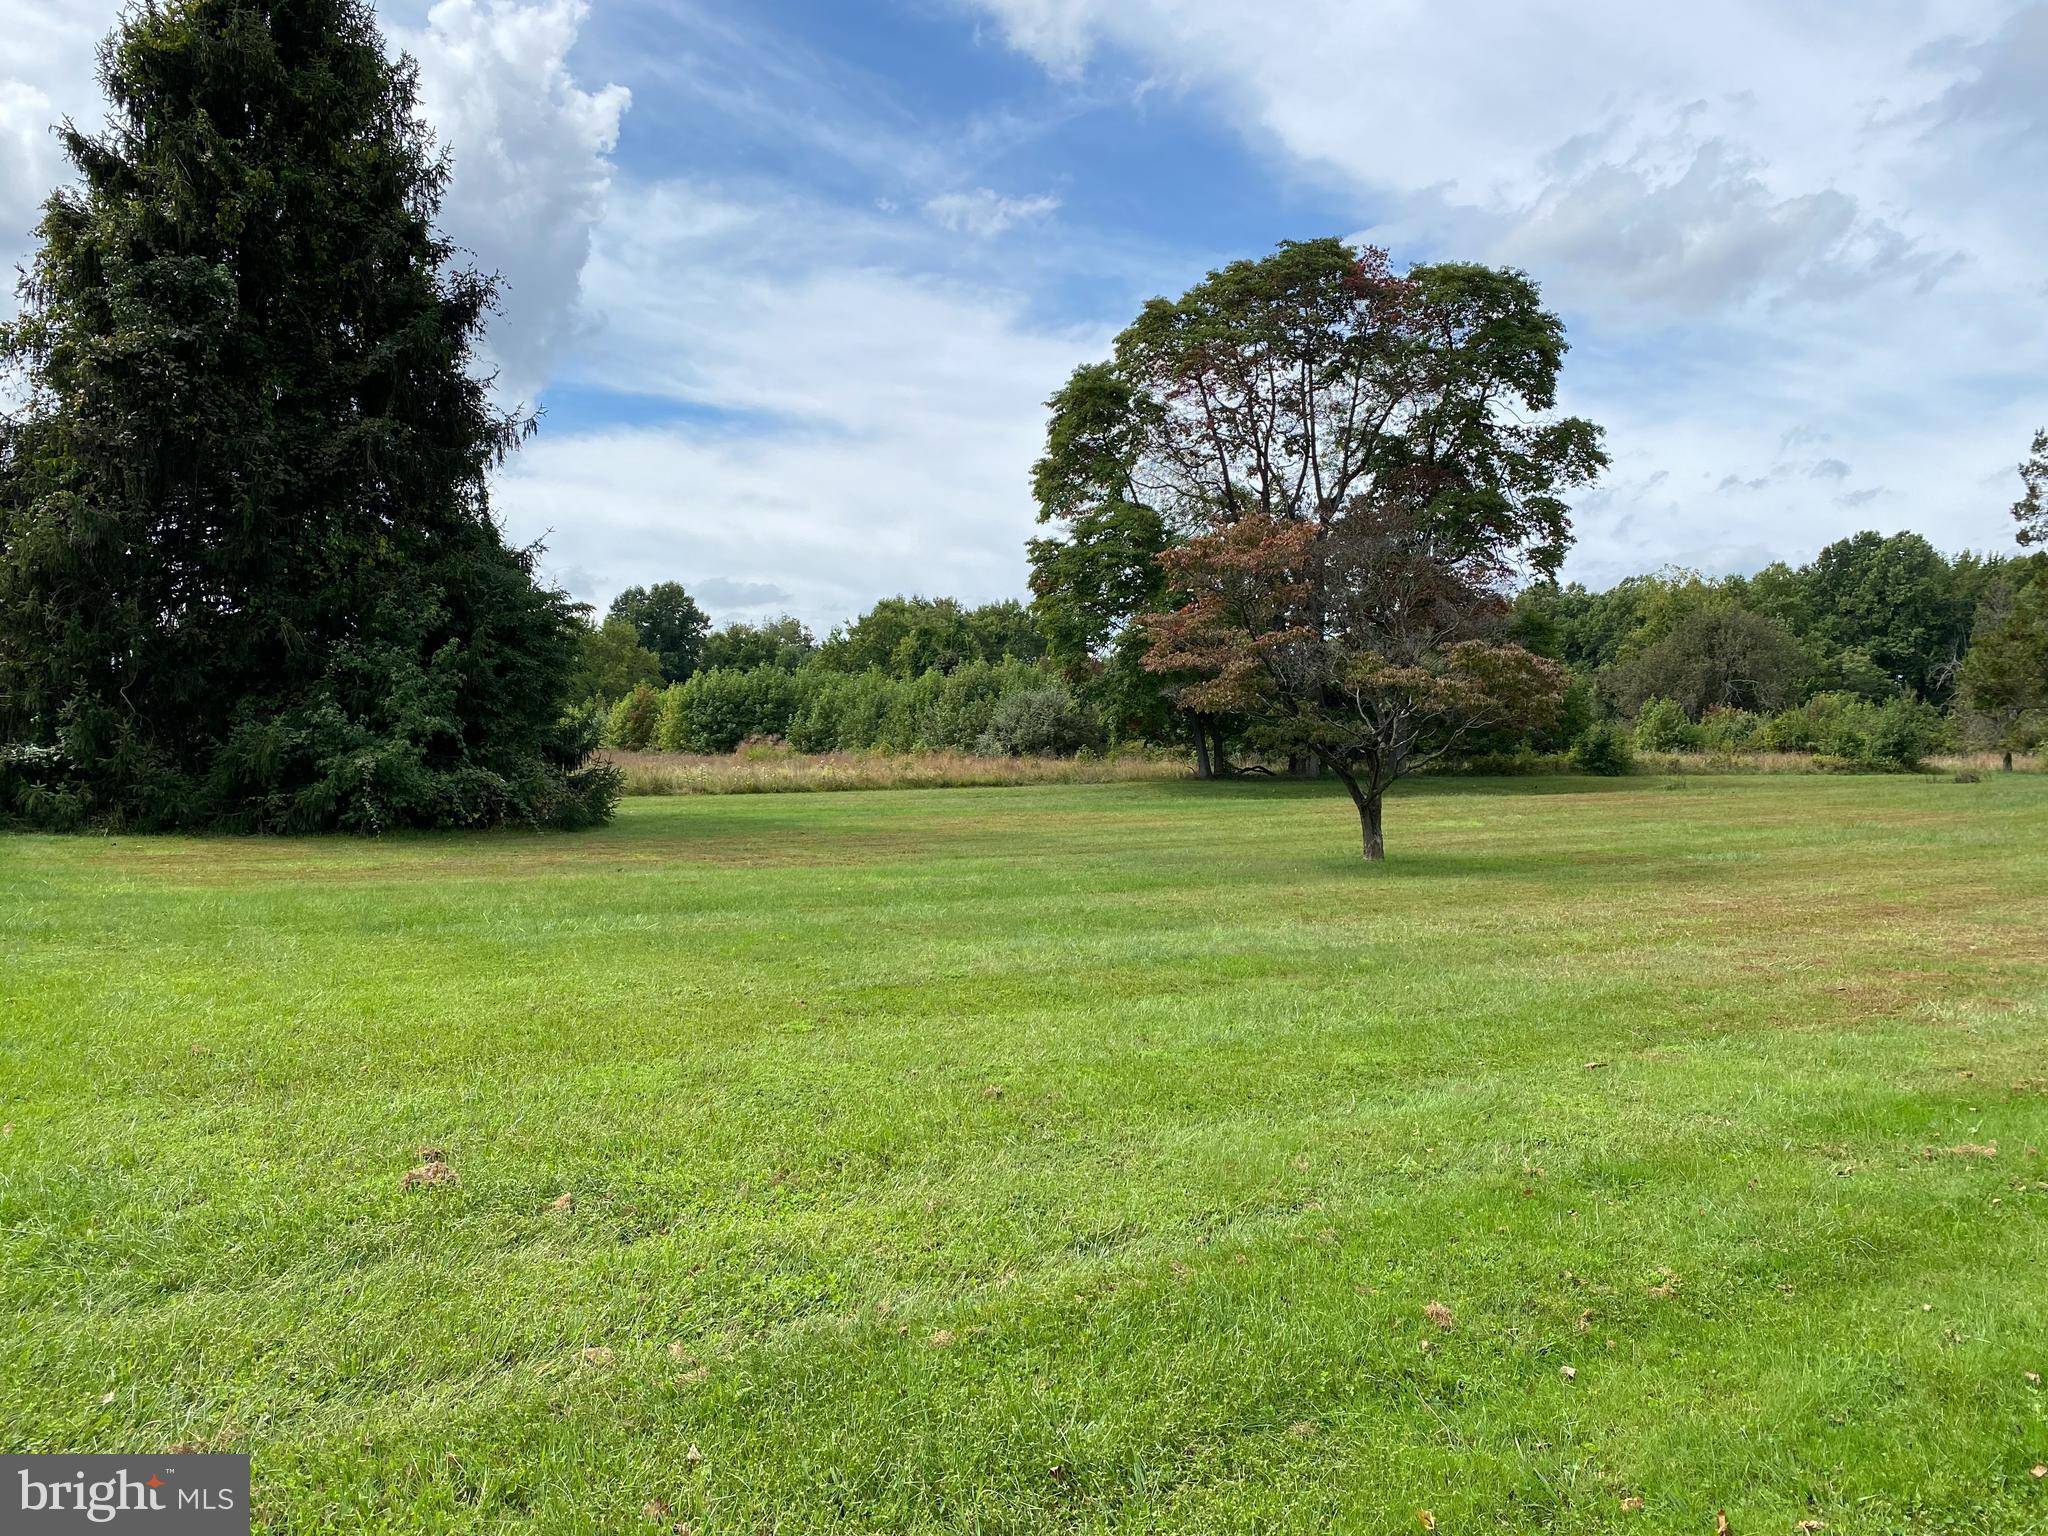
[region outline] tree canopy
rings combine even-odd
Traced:
[[[0,427],[0,732],[12,744],[0,780],[1,811],[45,821],[92,819],[136,825],[370,829],[519,819],[568,825],[608,814],[616,783],[605,771],[569,772],[583,748],[559,723],[577,645],[573,605],[535,581],[533,551],[508,548],[489,512],[486,478],[528,424],[493,408],[474,350],[495,291],[433,228],[447,173],[417,112],[413,65],[389,57],[363,0],[174,0],[128,12],[101,55],[107,126],[58,134],[79,178],[47,201],[20,318],[0,331],[0,353],[28,379],[28,404]]]
[[[663,682],[684,681],[700,664],[705,638],[711,624],[708,617],[680,583],[669,581],[647,586],[634,585],[617,594],[608,611],[606,620],[624,623],[634,631],[640,645],[656,657]]]
[[[2015,595],[2008,587],[1987,600],[1973,644],[1959,671],[1959,692],[1974,734],[1982,743],[2002,751],[2006,768],[2012,767],[2012,752],[2032,742],[2048,723],[2048,580],[2037,579]]]
[[[1367,857],[1382,857],[1381,798],[1393,780],[1486,730],[1552,714],[1564,690],[1562,669],[1504,638],[1515,581],[1555,571],[1568,539],[1567,493],[1605,465],[1593,424],[1553,414],[1564,333],[1524,274],[1467,264],[1424,265],[1397,276],[1382,252],[1332,239],[1285,244],[1269,257],[1222,267],[1175,301],[1154,299],[1116,340],[1112,362],[1079,371],[1058,397],[1036,483],[1043,514],[1065,525],[1066,539],[1034,546],[1034,564],[1078,635],[1100,645],[1144,586],[1127,573],[1156,519],[1164,610],[1145,618],[1145,664],[1191,709],[1240,717],[1256,744],[1327,763],[1358,801]]]
[[[1687,613],[1659,638],[1616,667],[1612,684],[1617,703],[1632,713],[1653,697],[1675,700],[1695,719],[1715,708],[1775,712],[1796,701],[1809,660],[1797,641],[1780,624],[1726,600]]]
[[[2024,492],[2012,509],[2019,526],[2017,540],[2022,545],[2048,544],[2048,428],[2035,434],[2028,459],[2019,468]]]
[[[1013,599],[967,608],[956,600],[898,596],[881,600],[851,624],[834,630],[818,649],[817,663],[830,670],[844,672],[876,670],[893,677],[912,677],[932,669],[945,674],[968,662],[1031,661],[1045,655],[1045,643],[1031,610]]]

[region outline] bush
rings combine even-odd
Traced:
[[[1084,750],[1100,749],[1103,738],[1101,728],[1093,713],[1077,702],[1065,687],[1052,685],[1012,692],[1001,697],[976,748],[986,755],[1029,756],[1071,756]]]
[[[673,686],[664,702],[655,744],[663,751],[715,754],[730,752],[748,737],[780,737],[788,733],[800,700],[801,684],[790,672],[778,666],[766,665],[743,670],[718,668],[697,672],[684,682]]]
[[[1690,719],[1681,705],[1669,698],[1652,698],[1643,704],[1635,726],[1635,745],[1645,751],[1691,751],[1700,748],[1700,730]]]
[[[1583,773],[1605,776],[1620,776],[1629,773],[1635,764],[1629,733],[1615,722],[1601,722],[1588,727],[1573,744],[1570,755],[1573,765]]]
[[[1771,750],[1815,752],[1820,766],[1848,770],[1859,769],[1911,770],[1943,740],[1944,723],[1938,711],[1922,701],[1897,695],[1880,705],[1849,692],[1818,693],[1798,709],[1783,711],[1764,725],[1760,738]]]
[[[661,696],[648,684],[642,682],[610,709],[604,733],[604,745],[613,749],[639,751],[648,749],[652,744],[661,709]]]
[[[1924,757],[1936,744],[1942,728],[1941,718],[1933,708],[1920,701],[1900,696],[1890,700],[1879,710],[1877,719],[1868,736],[1867,757],[1875,766],[1917,772]]]
[[[1761,743],[1764,721],[1756,713],[1738,709],[1717,708],[1707,711],[1698,725],[1698,746],[1701,751],[1724,753],[1739,753],[1757,750]]]

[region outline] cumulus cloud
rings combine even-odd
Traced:
[[[666,400],[675,410],[661,425],[542,433],[517,455],[498,488],[496,504],[518,536],[548,535],[551,561],[582,597],[599,601],[658,572],[698,591],[708,572],[733,585],[720,601],[733,608],[784,606],[821,631],[890,592],[915,591],[981,600],[1017,595],[1024,587],[1024,542],[1034,530],[1028,468],[1041,447],[1045,399],[1076,362],[1106,349],[1105,332],[1034,325],[1025,294],[932,272],[933,251],[904,246],[900,228],[857,210],[676,180],[620,187],[595,243],[588,284],[605,322],[565,390],[586,385]],[[777,598],[741,602],[741,584],[776,589]]]
[[[927,200],[923,206],[927,215],[945,228],[982,238],[991,238],[1018,224],[1043,219],[1058,208],[1060,200],[1050,195],[1042,194],[1019,198],[1003,196],[983,186],[968,192],[945,193]]]
[[[1580,501],[1571,573],[1601,580],[1675,560],[1712,569],[1804,553],[1843,533],[1843,510],[1884,502],[1947,547],[2009,547],[2010,462],[2048,408],[2048,312],[2037,257],[2048,232],[2048,203],[2026,195],[2048,160],[2048,2],[1879,0],[1854,8],[1717,0],[1672,9],[1611,0],[1363,6],[1335,0],[1253,8],[1229,0],[957,0],[1053,76],[1211,107],[1291,173],[1358,209],[1353,232],[1388,245],[1398,259],[1475,258],[1526,266],[1565,315],[1572,339],[1565,404],[1605,424],[1615,463],[1602,488]],[[1826,442],[1857,474],[1807,473],[1796,448]]]
[[[1946,75],[1911,63],[1934,23],[1910,0],[1877,0],[1854,20],[1748,0],[1718,0],[1674,10],[1615,0],[1549,0],[1509,9],[1463,0],[1423,7],[1367,7],[1317,0],[1277,10],[1221,0],[977,0],[1011,43],[1055,72],[1127,66],[1146,86],[1208,92],[1253,135],[1317,172],[1351,186],[1380,211],[1371,232],[1416,247],[1491,256],[1541,269],[1582,309],[1634,311],[1634,318],[1714,311],[1755,298],[1826,297],[1889,278],[1930,281],[1950,254],[1929,231],[1903,227],[1886,201],[1895,184],[1873,171],[1873,123],[1888,92],[1890,116],[1939,95]],[[1996,0],[1959,0],[1940,15],[1945,27],[1988,30],[2002,10]]]
[[[483,267],[505,277],[504,313],[494,319],[487,345],[506,399],[531,401],[583,322],[578,290],[593,227],[603,215],[612,172],[609,160],[629,98],[622,86],[585,89],[576,82],[567,59],[587,14],[578,0],[442,0],[411,26],[386,22],[391,43],[414,53],[420,63],[423,111],[454,164],[442,226]],[[67,115],[90,129],[104,114],[94,77],[96,43],[117,20],[112,0],[52,0],[14,8],[0,34],[0,256],[13,266],[33,254],[30,233],[42,201],[67,172],[49,126]]]
[[[50,0],[43,4],[15,7],[0,35],[0,260],[9,272],[32,254],[32,231],[48,193],[72,174],[52,133],[53,124],[68,115],[89,130],[100,121],[100,108],[94,81],[95,45],[114,20],[110,6],[73,0]],[[0,314],[12,311],[11,283],[0,299]]]
[[[556,360],[587,325],[579,289],[595,226],[604,215],[612,179],[611,156],[630,97],[623,85],[584,89],[571,74],[567,58],[588,9],[578,0],[439,0],[419,30],[396,30],[393,38],[419,61],[423,111],[452,157],[454,172],[441,220],[448,234],[504,279],[503,308],[486,341],[504,399],[533,403]]]

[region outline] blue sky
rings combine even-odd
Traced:
[[[386,29],[421,61],[426,111],[455,161],[446,225],[510,286],[491,344],[505,394],[544,407],[543,429],[500,480],[497,502],[513,535],[548,538],[550,572],[593,601],[637,580],[679,578],[723,619],[792,611],[822,629],[894,591],[1021,596],[1043,399],[1074,365],[1098,356],[1143,300],[1285,239],[1336,233],[1387,245],[1397,263],[1455,256],[1524,266],[1567,319],[1566,404],[1607,426],[1614,470],[1578,502],[1571,574],[1596,583],[1670,562],[1722,571],[1799,558],[1856,527],[1918,528],[1946,549],[2009,547],[2014,464],[2048,411],[2047,3],[1983,0],[1787,4],[1707,0],[1678,11],[1619,0],[1267,0],[594,0],[444,0],[384,6]],[[56,114],[93,115],[89,49],[114,12],[98,0],[0,0],[0,227],[16,248],[58,167],[44,129]]]

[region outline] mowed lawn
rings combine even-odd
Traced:
[[[1328,786],[1153,784],[631,801],[600,834],[308,840],[0,839],[1,1438],[13,1449],[229,1448],[253,1453],[260,1530],[1414,1532],[1553,1531],[1754,1532],[2029,1532],[2048,1523],[2048,1030],[2048,777],[1425,782],[1389,803],[1390,864],[1365,866],[1349,801]],[[401,1187],[426,1148],[441,1151],[460,1184]]]

